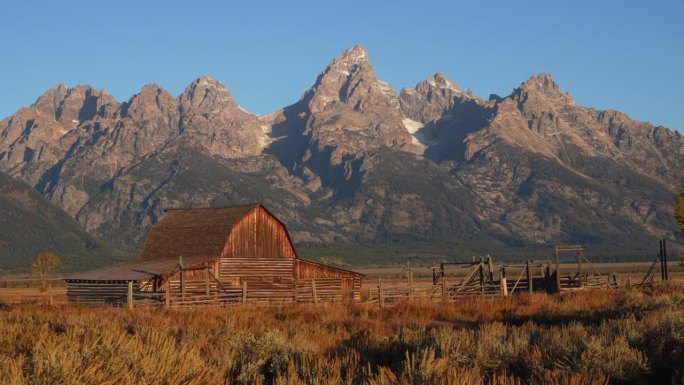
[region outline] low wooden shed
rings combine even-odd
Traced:
[[[311,302],[327,300],[360,299],[360,291],[363,274],[300,259],[289,236],[286,226],[263,206],[258,204],[218,208],[174,209],[168,210],[165,216],[151,229],[139,259],[105,268],[73,275],[66,278],[68,302],[77,303],[121,303],[131,299],[164,302],[169,305],[215,304],[241,302],[266,302],[270,303]]]

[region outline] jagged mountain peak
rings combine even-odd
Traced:
[[[387,83],[377,79],[375,71],[368,58],[367,50],[362,46],[358,45],[344,51],[334,59],[318,77],[315,84],[305,94],[302,99],[313,113],[334,110],[341,108],[345,109],[350,108],[356,112],[364,114],[371,110],[396,110],[396,115],[400,115],[398,97],[396,91]]]
[[[33,105],[36,106],[48,104],[57,101],[61,101],[66,95],[69,89],[68,85],[61,83],[48,89],[47,91],[37,98]]]
[[[166,93],[171,94],[158,84],[156,83],[148,83],[143,86],[138,94],[134,95],[134,97],[141,95],[157,94]]]
[[[324,71],[319,75],[313,87],[305,94],[304,99],[311,99],[311,103],[312,110],[321,110],[325,108],[328,102],[335,101],[346,102],[353,98],[353,93],[358,89],[357,85],[362,82],[366,83],[373,88],[386,90],[387,87],[382,85],[377,81],[375,71],[370,63],[366,49],[362,45],[358,45],[345,50],[331,61]]]
[[[215,89],[219,89],[229,91],[227,87],[220,81],[208,75],[204,75],[199,77],[191,82],[185,89],[184,93],[190,90],[197,89],[208,89],[210,90]]]
[[[543,73],[535,74],[521,84],[519,88],[514,91],[514,95],[522,94],[522,93],[542,96],[548,99],[560,99],[566,97],[570,100],[569,94],[564,94],[550,73],[542,72]]]
[[[100,90],[90,85],[78,85],[74,87],[70,87],[65,84],[59,84],[51,88],[38,98],[32,106],[39,111],[44,116],[48,116],[53,115],[55,120],[59,122],[63,125],[71,126],[75,123],[81,123],[87,120],[93,119],[97,116],[104,117],[112,117],[120,105],[111,94],[104,90]]]
[[[174,112],[178,109],[175,97],[159,85],[155,83],[150,83],[143,86],[140,92],[130,98],[125,107],[122,116],[143,120],[152,119],[161,115],[168,115],[169,112]]]
[[[403,88],[400,94],[399,98],[402,110],[405,116],[414,121],[424,124],[441,118],[457,104],[467,101],[473,101],[479,104],[484,104],[485,102],[473,96],[470,91],[464,92],[449,79],[446,75],[441,72],[437,73],[418,83],[414,88],[410,87]]]
[[[228,107],[233,107],[237,106],[228,88],[221,82],[210,76],[202,76],[193,81],[182,93],[179,97],[181,112],[184,113],[195,109],[206,110],[209,112]]]
[[[361,156],[366,151],[382,147],[400,148],[412,143],[412,139],[402,122],[402,115],[396,91],[387,83],[378,79],[369,59],[367,51],[363,46],[357,45],[344,51],[330,62],[324,71],[320,73],[314,85],[308,89],[296,105],[285,109],[286,113],[296,111],[296,119],[290,120],[291,124],[286,126],[291,134],[287,142],[282,140],[274,144],[270,149],[294,168],[296,163],[288,163],[293,157],[291,149],[297,147],[299,152],[297,156],[312,160],[312,167],[317,168],[321,165],[327,164],[336,166]],[[302,166],[300,161],[296,167]],[[298,141],[297,145],[291,145]]]
[[[460,91],[460,88],[455,85],[446,75],[441,72],[437,72],[437,73],[425,80],[424,82],[428,84],[429,86],[437,88],[443,88],[450,89],[456,91]]]
[[[368,62],[368,52],[364,46],[360,45],[354,45],[356,46],[346,49],[331,62],[334,64],[343,64],[352,65],[356,64],[360,65]]]
[[[228,88],[221,82],[211,76],[201,76],[191,83],[178,98],[178,106],[180,114],[180,131],[188,143],[202,148],[204,152],[224,158],[235,158],[252,155],[259,154],[268,142],[264,129],[259,121],[257,116],[241,108],[234,100]]]

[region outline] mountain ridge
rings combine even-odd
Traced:
[[[30,262],[39,252],[50,252],[58,255],[60,259],[60,270],[83,270],[126,259],[122,253],[85,232],[76,221],[59,208],[47,201],[31,187],[0,172],[0,228],[4,229],[0,233],[0,271],[25,272],[29,270]]]
[[[54,86],[34,103],[0,122],[0,170],[25,181],[80,222],[89,232],[135,250],[165,207],[226,204],[262,200],[290,224],[296,241],[306,245],[378,245],[431,244],[440,252],[466,248],[465,239],[502,248],[582,240],[582,228],[592,221],[603,223],[584,238],[598,245],[611,243],[606,236],[625,238],[627,244],[647,243],[664,236],[674,239],[674,221],[668,210],[675,193],[683,186],[684,142],[678,132],[633,120],[618,111],[601,111],[579,105],[546,73],[533,75],[506,97],[481,98],[465,91],[440,72],[398,92],[378,78],[364,47],[355,46],[336,56],[297,102],[266,115],[254,115],[238,105],[225,85],[208,75],[196,79],[176,98],[155,83],[146,85],[126,102],[118,102],[106,92],[87,86]],[[445,235],[452,231],[463,239],[431,240],[430,230]],[[623,181],[634,180],[634,192]],[[635,238],[633,229],[640,229],[644,233]],[[628,235],[620,235],[620,222]],[[452,212],[450,219],[441,212]]]

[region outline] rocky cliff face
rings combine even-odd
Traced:
[[[489,218],[495,227],[513,237],[526,239],[541,243],[556,243],[562,240],[575,242],[611,244],[616,248],[625,246],[624,233],[644,238],[669,235],[674,227],[669,213],[674,189],[680,188],[684,180],[678,166],[682,158],[683,141],[677,133],[632,120],[614,111],[598,111],[577,105],[569,95],[563,93],[548,73],[532,77],[507,97],[490,103],[492,115],[481,128],[477,128],[465,137],[461,148],[451,147],[463,160],[453,170],[478,197],[476,212],[483,218]],[[629,137],[629,145],[625,145],[623,135]]]
[[[304,110],[308,118],[304,134],[310,134],[312,142],[319,151],[329,147],[334,149],[331,158],[332,164],[338,163],[342,156],[374,148],[385,147],[397,148],[412,141],[402,124],[402,113],[396,93],[389,84],[377,79],[375,72],[369,61],[367,51],[360,45],[345,51],[331,62],[324,72],[320,74],[314,86],[306,92],[300,103],[305,104]]]
[[[197,79],[176,98],[156,84],[149,85],[122,104],[106,93],[88,86],[52,88],[31,105],[0,122],[0,170],[25,181],[80,222],[90,232],[136,250],[144,238],[145,231],[162,216],[165,207],[222,205],[261,201],[283,217],[299,242],[414,248],[436,252],[477,252],[484,248],[527,248],[563,242],[579,242],[611,249],[641,250],[656,237],[672,236],[673,222],[669,207],[676,191],[683,186],[684,141],[677,132],[636,121],[617,111],[600,111],[580,106],[547,74],[534,75],[508,96],[483,99],[462,90],[440,72],[398,95],[388,84],[378,80],[364,48],[359,46],[343,51],[318,77],[298,102],[268,115],[258,117],[240,108],[224,85],[208,76]]]
[[[557,160],[566,167],[575,168],[581,159],[596,157],[615,160],[641,174],[655,178],[671,187],[681,186],[683,176],[679,167],[682,157],[682,140],[679,134],[664,128],[632,120],[625,115],[616,111],[601,111],[577,105],[568,93],[563,94],[558,86],[549,74],[540,74],[530,78],[510,95],[496,104],[495,113],[486,128],[475,133],[468,139],[470,155],[494,141],[501,140],[513,146]]]
[[[225,158],[236,158],[260,154],[269,140],[265,132],[271,129],[261,124],[258,117],[242,109],[233,99],[228,89],[221,83],[211,77],[202,77],[193,82],[179,97],[179,109],[182,119],[180,127],[183,138],[188,144],[200,146],[204,152]]]
[[[368,152],[384,148],[403,149],[412,146],[412,138],[402,122],[403,117],[398,97],[390,85],[377,79],[374,68],[370,64],[367,51],[360,45],[341,52],[318,77],[314,85],[306,91],[298,102],[269,116],[273,136],[279,138],[265,152],[276,155],[292,174],[303,180],[307,191],[328,197],[333,196],[339,198],[347,195],[361,183],[363,161]]]

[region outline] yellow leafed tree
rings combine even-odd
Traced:
[[[38,277],[40,281],[40,291],[43,292],[47,290],[47,281],[48,277],[53,270],[59,265],[59,258],[55,255],[48,252],[44,252],[37,255],[35,259],[31,263],[31,269],[32,273]]]
[[[684,191],[678,197],[675,202],[673,206],[673,211],[678,227],[678,232],[680,236],[684,237]],[[681,250],[678,256],[680,266],[684,266],[684,254]]]
[[[680,234],[684,237],[684,191],[678,197],[675,202],[673,206],[674,215],[678,225],[678,229]]]

